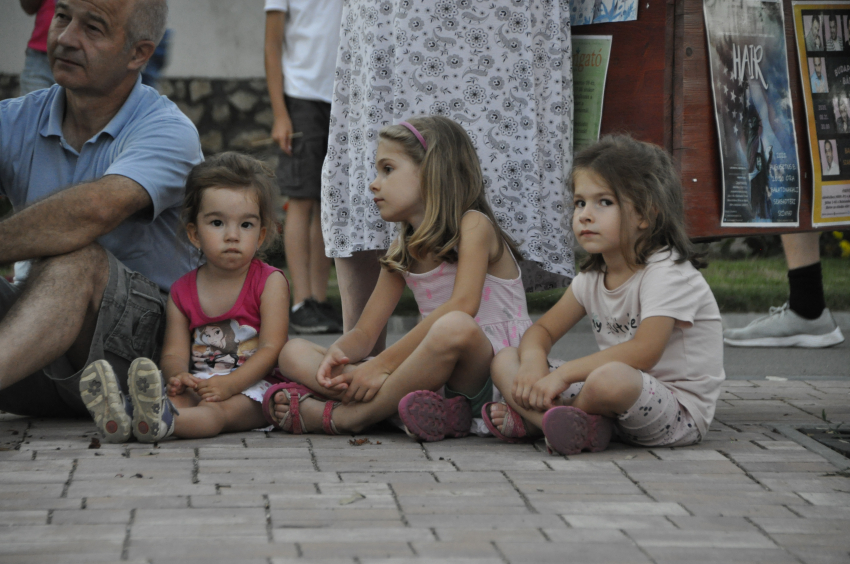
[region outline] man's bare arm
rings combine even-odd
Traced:
[[[80,249],[92,243],[99,237],[115,229],[120,223],[133,214],[152,206],[152,201],[147,191],[135,181],[121,175],[109,175],[93,182],[77,185],[56,193],[20,211],[0,223],[0,264],[10,263],[15,261],[59,255]]]

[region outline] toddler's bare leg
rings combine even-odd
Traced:
[[[175,417],[175,426],[174,435],[183,438],[200,438],[213,437],[224,432],[239,432],[267,426],[260,403],[240,393],[222,402],[207,402],[203,401],[194,407],[187,407],[180,410],[180,415]]]
[[[173,406],[179,410],[196,406],[202,401],[200,397],[194,390],[186,388],[184,392],[175,396],[169,396],[168,398],[172,403]]]

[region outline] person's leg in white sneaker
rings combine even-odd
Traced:
[[[781,236],[788,266],[789,290],[789,302],[778,308],[771,308],[769,314],[754,321],[744,328],[724,330],[724,343],[733,346],[758,347],[782,347],[795,346],[809,348],[821,348],[843,343],[844,337],[825,304],[819,249],[819,233],[798,233]]]

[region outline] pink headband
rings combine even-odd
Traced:
[[[427,152],[427,144],[424,138],[418,130],[414,126],[409,123],[405,121],[402,121],[398,123],[410,130],[419,141],[422,145]]]

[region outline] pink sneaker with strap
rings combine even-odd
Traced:
[[[560,406],[548,410],[543,417],[543,431],[546,438],[546,445],[551,455],[555,452],[564,455],[578,454],[583,450],[594,452],[604,451],[609,443],[614,429],[614,422],[611,418],[589,414],[580,409],[570,406]]]
[[[399,404],[398,411],[400,417],[405,426],[405,430],[408,435],[418,440],[428,442],[439,441],[446,437],[461,437],[466,436],[470,433],[471,419],[471,407],[467,399],[460,396],[448,399],[432,391],[421,390],[410,393],[403,397]]]

